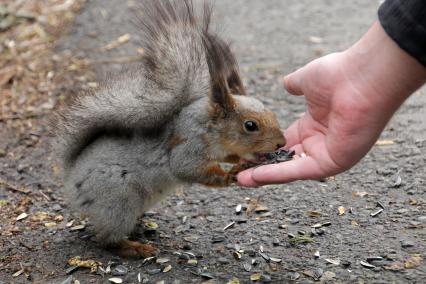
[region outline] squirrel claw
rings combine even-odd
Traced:
[[[121,257],[126,258],[145,258],[152,257],[158,255],[159,251],[156,247],[150,244],[143,244],[139,242],[135,241],[134,241],[125,240],[120,243],[118,247],[112,248],[111,251]]]

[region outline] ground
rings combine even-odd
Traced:
[[[17,136],[13,128],[7,127],[5,120],[0,120],[0,207],[2,211],[0,243],[0,283],[71,283],[71,279],[78,279],[82,283],[107,283],[110,277],[119,277],[126,283],[138,283],[138,278],[149,283],[200,283],[213,278],[210,283],[226,283],[234,278],[234,283],[250,283],[258,277],[260,282],[281,283],[311,283],[317,280],[332,283],[424,283],[426,279],[426,264],[422,259],[426,251],[426,93],[422,90],[410,98],[395,116],[372,151],[352,170],[322,182],[308,181],[250,189],[234,187],[220,190],[194,186],[172,196],[144,217],[139,228],[139,238],[154,243],[160,250],[160,260],[145,261],[120,259],[99,247],[91,235],[90,221],[86,224],[70,212],[57,190],[62,184],[57,178],[49,145],[53,138],[44,134],[49,128],[46,117],[41,117],[26,136]],[[305,110],[303,99],[292,97],[282,89],[281,77],[317,57],[344,49],[361,36],[375,19],[379,1],[361,0],[354,1],[236,0],[216,0],[214,19],[236,53],[249,94],[257,97],[276,112],[284,129]],[[138,30],[130,23],[129,8],[134,6],[134,1],[112,1],[90,0],[82,9],[68,35],[63,35],[56,48],[60,52],[70,52],[95,63],[91,65],[100,82],[105,74],[116,72],[122,66],[113,62],[133,61],[138,55],[137,48]],[[66,272],[68,260],[76,256],[101,263],[105,270],[109,265],[113,271],[126,270],[119,276],[91,272],[87,267]],[[237,215],[236,208],[240,203],[244,211]],[[24,211],[28,216],[20,220],[15,219]],[[247,214],[245,208],[261,211]],[[313,229],[313,224],[325,224],[321,228]],[[383,211],[375,216],[370,215],[383,207]],[[303,239],[301,230],[310,238]],[[266,260],[267,256],[279,259]],[[370,268],[362,265],[374,264]]]

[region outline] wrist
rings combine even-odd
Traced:
[[[426,69],[415,59],[397,45],[386,33],[377,21],[362,38],[350,48],[344,52],[345,59],[342,66],[344,74],[347,74],[347,78],[353,85],[358,87],[358,90],[361,96],[366,96],[365,100],[375,105],[379,106],[393,112],[413,93],[426,82]]]

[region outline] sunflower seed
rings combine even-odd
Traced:
[[[238,204],[235,209],[236,214],[240,214],[242,210],[242,205],[240,204]]]
[[[123,283],[123,280],[121,278],[113,277],[115,278],[110,278],[108,279],[110,282],[118,284]]]

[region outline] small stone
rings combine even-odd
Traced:
[[[158,258],[156,261],[156,263],[160,264],[164,264],[170,261],[168,258]]]
[[[230,262],[227,258],[221,257],[216,260],[221,264],[229,264]]]
[[[70,276],[67,278],[62,282],[59,284],[72,284],[73,280],[72,282],[73,278],[73,276]],[[0,283],[4,283],[2,282],[0,281]]]
[[[347,260],[342,260],[341,263],[342,266],[346,268],[350,266],[351,264],[351,262]]]
[[[401,242],[401,247],[404,248],[414,247],[414,243],[412,241],[404,239],[403,239],[399,242]]]
[[[112,275],[115,276],[122,276],[127,274],[128,272],[128,268],[122,265],[119,265],[115,267],[112,271]]]
[[[317,260],[320,256],[320,253],[318,249],[316,252],[315,250],[314,256]]]
[[[272,242],[273,246],[279,246],[280,244],[280,242],[278,238],[274,238]]]
[[[426,224],[426,216],[419,216],[418,219],[419,222]]]
[[[60,204],[54,204],[52,207],[52,208],[54,211],[58,211],[62,210],[62,208]]]
[[[325,271],[321,278],[321,281],[330,281],[337,276],[336,275],[334,272],[329,271]]]
[[[314,280],[318,280],[322,277],[323,273],[323,269],[319,268],[317,268],[313,270],[313,276]]]
[[[265,283],[270,283],[272,281],[271,276],[270,276],[266,274],[262,274],[261,277],[262,282]]]
[[[159,273],[163,270],[159,269],[149,269],[151,270],[147,270],[147,273],[151,275],[154,275]]]
[[[250,272],[252,268],[252,265],[248,263],[244,263],[243,266],[245,271]]]
[[[212,243],[219,243],[225,241],[225,237],[223,236],[213,236],[212,239]]]
[[[165,273],[169,272],[172,268],[172,266],[171,265],[167,265],[163,270],[163,273]]]
[[[323,235],[325,232],[325,230],[321,228],[319,228],[314,231],[319,235]]]
[[[259,273],[254,273],[256,274],[253,274],[250,276],[250,280],[253,281],[259,281],[261,279],[262,275]]]
[[[182,248],[183,248],[183,249],[188,251],[192,249],[192,247],[188,244],[184,244]]]
[[[298,272],[293,272],[295,273],[291,273],[289,276],[290,280],[294,281],[300,278],[300,274]]]

